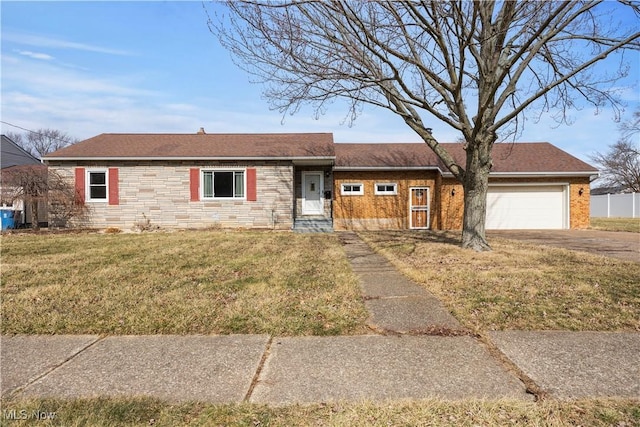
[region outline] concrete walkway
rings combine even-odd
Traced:
[[[453,400],[471,398],[533,400],[522,380],[533,381],[538,388],[556,398],[607,397],[640,398],[640,334],[506,331],[489,333],[491,341],[488,346],[468,334],[433,295],[400,275],[384,258],[377,255],[353,233],[341,234],[349,260],[360,279],[367,306],[371,314],[369,325],[380,334],[330,337],[272,337],[265,335],[199,336],[4,336],[0,337],[2,396],[46,397],[149,396],[173,402],[198,401],[217,403],[251,402],[278,405],[340,401],[415,399],[434,397]]]
[[[361,288],[365,301],[365,305],[370,314],[368,323],[371,328],[379,332],[392,332],[404,334],[423,333],[434,331],[443,334],[461,335],[466,333],[458,321],[448,312],[437,298],[423,287],[407,279],[401,274],[382,256],[376,253],[354,233],[342,233],[340,237],[353,270],[359,278]]]

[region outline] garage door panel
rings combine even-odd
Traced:
[[[487,216],[486,229],[560,229],[565,228],[565,198],[564,185],[554,186],[508,187],[490,187],[487,196]]]

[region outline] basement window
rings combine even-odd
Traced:
[[[363,195],[364,193],[364,187],[362,183],[343,183],[345,184],[341,184],[341,194],[344,195]]]
[[[378,195],[397,195],[397,183],[376,183],[375,186],[375,194]]]

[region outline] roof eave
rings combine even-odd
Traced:
[[[335,166],[333,170],[340,171],[382,171],[391,170],[395,171],[402,170],[434,170],[441,171],[441,169],[437,167],[433,166]]]
[[[598,175],[598,171],[566,171],[562,172],[558,171],[541,171],[539,172],[490,172],[490,177],[520,178],[552,177],[566,177],[585,176],[589,176]]]
[[[202,156],[155,156],[137,157],[115,156],[111,157],[107,156],[97,157],[48,157],[44,156],[42,161],[285,161],[331,161],[335,161],[335,156],[263,156],[241,157],[224,157],[214,156],[210,157]]]

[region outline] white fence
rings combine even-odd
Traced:
[[[611,194],[592,196],[590,200],[590,213],[591,217],[604,217],[608,218],[617,217],[636,218],[640,217],[640,193],[631,193],[627,194]]]

